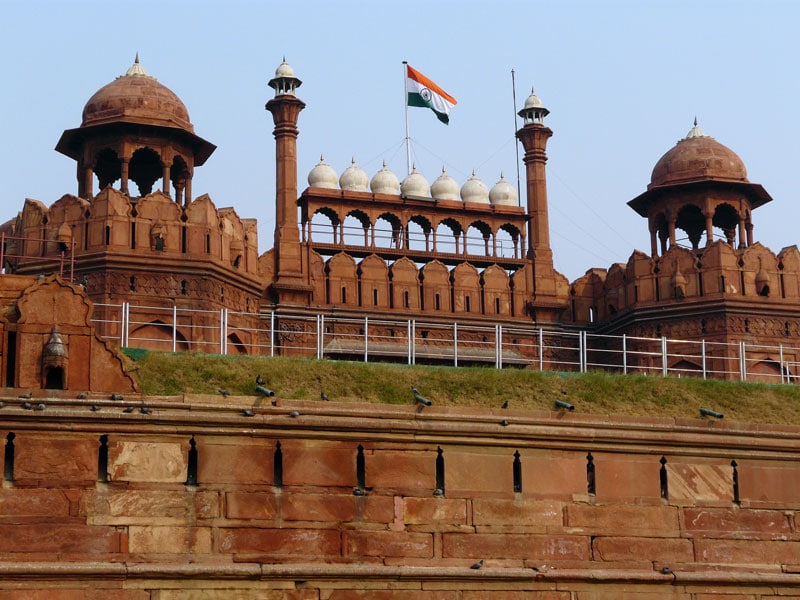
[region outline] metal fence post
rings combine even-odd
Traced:
[[[539,371],[543,371],[544,360],[543,353],[543,331],[540,326],[538,333],[539,355]]]
[[[368,316],[364,316],[364,363],[368,362],[368,341],[369,327]]]
[[[275,316],[274,311],[270,311],[270,357],[274,356],[275,332]]]
[[[499,335],[498,348],[499,364],[499,368],[502,369],[503,367],[503,328],[502,324],[498,325]]]
[[[411,324],[412,333],[411,344],[411,352],[412,364],[416,364],[416,321],[412,319]]]
[[[502,363],[500,355],[501,332],[500,325],[495,324],[495,368],[500,369]]]
[[[127,347],[127,320],[128,316],[126,312],[127,302],[123,302],[121,305],[121,312],[120,335],[120,347]]]
[[[661,340],[662,366],[662,376],[665,377],[668,375],[668,367],[667,340],[666,336],[662,336]]]
[[[224,307],[223,312],[223,336],[221,341],[222,347],[222,354],[227,356],[228,334],[228,329],[229,309]]]
[[[779,366],[780,372],[781,384],[785,383],[784,378],[784,369],[783,348],[783,344],[779,345]]]
[[[172,334],[172,351],[174,354],[177,350],[177,306],[173,305]]]
[[[701,342],[702,365],[703,379],[705,380],[707,377],[706,354],[706,343],[704,339]]]
[[[454,366],[457,367],[458,365],[458,328],[457,323],[454,322],[453,327],[453,334],[454,356]]]
[[[623,366],[623,374],[627,374],[627,339],[626,334],[623,334],[622,339]]]
[[[740,344],[740,380],[744,382],[747,380],[746,355],[745,342],[741,341]]]
[[[410,365],[412,364],[412,333],[411,320],[407,320],[407,364]]]
[[[320,358],[320,320],[322,315],[317,314],[315,320],[315,339],[316,349],[315,347],[316,359],[319,360]]]

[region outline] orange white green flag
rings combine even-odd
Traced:
[[[445,124],[449,124],[449,110],[457,104],[457,100],[445,91],[429,78],[406,64],[406,78],[407,106],[426,107],[432,109],[439,120]]]

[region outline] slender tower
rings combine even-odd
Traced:
[[[550,113],[533,91],[518,114],[523,120],[523,127],[517,131],[517,137],[522,143],[525,152],[523,160],[526,168],[526,183],[527,211],[530,217],[528,224],[528,242],[527,257],[532,267],[531,291],[533,298],[533,308],[538,320],[555,320],[557,316],[556,311],[561,308],[566,297],[566,289],[568,285],[565,278],[554,270],[552,250],[550,246],[547,190],[545,165],[547,160],[546,149],[547,142],[554,132],[544,124],[544,117]]]
[[[302,271],[301,249],[297,213],[297,139],[299,132],[297,125],[299,116],[305,105],[294,93],[302,83],[295,75],[293,70],[284,60],[276,70],[275,77],[267,83],[275,92],[275,97],[267,102],[265,108],[272,113],[275,126],[273,132],[276,142],[276,212],[274,240],[275,263],[274,278],[269,288],[274,301],[283,305],[307,305],[312,289]]]

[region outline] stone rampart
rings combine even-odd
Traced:
[[[0,600],[106,598],[144,600],[285,598],[289,599],[602,600],[751,600],[800,596],[800,428],[685,419],[609,417],[545,412],[306,402],[285,400],[256,402],[251,398],[177,397],[73,400],[62,398],[32,398],[29,410],[12,394],[0,410],[0,440],[4,445],[4,480],[0,495]]]

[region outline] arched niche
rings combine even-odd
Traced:
[[[358,266],[360,306],[372,309],[388,309],[390,305],[389,282],[389,269],[385,261],[376,255],[372,254],[363,259]]]
[[[510,316],[511,312],[510,284],[508,275],[505,270],[497,265],[491,265],[485,269],[481,275],[482,286],[484,299],[485,314],[500,317]]]
[[[483,311],[481,293],[480,276],[478,270],[472,265],[468,263],[460,263],[453,270],[451,274],[453,286],[453,309],[456,314],[482,314]]]
[[[331,257],[326,264],[326,292],[327,304],[338,306],[358,306],[358,280],[356,263],[352,256],[340,252]]]
[[[446,266],[438,260],[435,260],[425,264],[420,273],[420,278],[422,290],[423,304],[423,310],[430,312],[452,312],[452,304],[450,274]]]
[[[419,272],[414,262],[407,258],[403,257],[392,264],[390,268],[390,274],[392,290],[392,305],[394,309],[413,310],[419,310],[420,306],[420,285]]]

